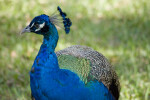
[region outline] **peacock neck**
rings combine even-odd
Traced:
[[[48,34],[45,34],[43,40],[43,42],[41,46],[40,50],[44,50],[46,52],[50,53],[50,54],[54,52],[57,45],[58,39],[58,33],[52,33]],[[45,48],[46,48],[46,49],[45,50]]]
[[[57,28],[52,28],[54,29],[44,34],[43,42],[41,46],[38,54],[35,60],[34,65],[39,66],[45,67],[48,68],[59,68],[58,63],[57,57],[54,51],[55,51],[55,49],[57,45],[58,40],[59,36],[58,38],[58,33],[56,29]]]

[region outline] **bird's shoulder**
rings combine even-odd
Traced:
[[[92,50],[91,48],[83,46],[76,46],[74,47],[68,48],[61,50],[57,52],[56,53],[56,54],[58,58],[59,67],[62,69],[66,69],[71,71],[77,74],[81,80],[85,83],[87,83],[90,79],[90,81],[94,79],[94,77],[90,74],[92,67],[91,60],[89,59],[86,58],[88,57],[84,57],[87,53],[87,52]]]

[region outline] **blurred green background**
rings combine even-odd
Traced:
[[[27,33],[21,36],[20,37],[19,32],[36,16],[44,13],[50,15],[56,11],[58,5],[66,12],[71,19],[73,24],[69,35],[66,35],[63,29],[58,29],[60,37],[56,50],[60,50],[72,45],[85,45],[91,47],[106,56],[115,68],[120,80],[121,86],[120,100],[150,100],[150,0],[63,0],[59,1],[53,0],[38,0],[34,1],[28,0],[0,0],[0,100],[30,100],[29,72],[35,57],[37,54],[42,41],[42,37],[32,33]]]

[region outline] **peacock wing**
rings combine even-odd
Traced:
[[[70,47],[69,47],[65,49],[61,50],[57,52],[56,53],[56,54],[58,58],[59,67],[62,69],[67,69],[77,74],[84,83],[86,84],[86,83],[96,79],[97,80],[100,82],[101,82],[111,91],[115,98],[119,98],[120,86],[120,85],[117,74],[116,73],[113,69],[111,65],[108,61],[103,55],[96,51],[90,48],[85,46],[75,45]]]

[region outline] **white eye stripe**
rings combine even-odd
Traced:
[[[44,23],[40,24],[38,29],[34,30],[36,31],[39,31],[41,29],[45,26],[45,21]]]
[[[34,23],[33,23],[30,28],[33,27]]]

